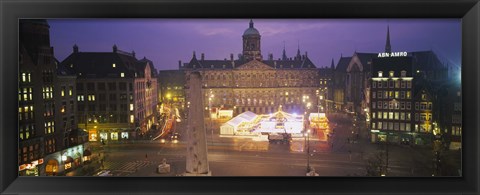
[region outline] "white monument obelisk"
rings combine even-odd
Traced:
[[[206,131],[204,123],[202,85],[200,72],[193,72],[189,75],[186,75],[189,88],[189,100],[190,102],[188,114],[187,139],[186,167],[186,171],[185,176],[211,176],[207,156]]]

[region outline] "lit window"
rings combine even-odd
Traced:
[[[125,76],[123,72],[119,75],[123,78]]]
[[[26,82],[26,73],[22,73],[22,82]]]
[[[114,64],[113,62],[112,67],[115,68],[116,66],[115,62]]]
[[[61,91],[61,95],[62,97],[65,96],[65,87],[62,87]]]
[[[69,96],[72,96],[73,91],[73,87],[70,86],[69,89]]]
[[[132,104],[130,104],[130,111],[133,111],[134,109],[134,105]]]
[[[378,77],[383,77],[383,72],[381,71],[378,72]]]
[[[394,71],[390,71],[389,74],[390,77],[394,77]]]
[[[134,123],[134,115],[130,115],[130,123]]]

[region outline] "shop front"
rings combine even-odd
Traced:
[[[135,136],[135,131],[125,128],[120,128],[116,129],[108,129],[90,130],[89,133],[89,141],[94,142],[101,141],[105,142],[106,141],[119,141],[133,139]]]
[[[40,174],[40,167],[43,163],[43,158],[38,160],[37,160],[30,162],[32,163],[23,164],[19,166],[19,175],[24,176],[39,176]]]

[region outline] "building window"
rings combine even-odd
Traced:
[[[382,122],[378,122],[378,129],[382,129]]]
[[[120,77],[124,78],[123,77],[125,76],[123,72],[121,74],[120,72]]]
[[[415,102],[415,110],[419,110],[419,103],[417,102]]]
[[[394,71],[390,71],[389,73],[389,77],[394,77]]]
[[[372,83],[372,87],[375,88],[376,88],[376,83],[378,82],[374,81]]]
[[[401,72],[401,77],[406,77],[406,72],[407,71],[403,70]]]
[[[134,123],[134,115],[130,115],[130,123]]]
[[[411,88],[411,81],[407,81],[407,88]]]
[[[378,106],[378,109],[382,109],[382,101],[378,101],[378,105],[377,103]]]
[[[116,66],[115,62],[114,64],[113,62],[112,67],[115,68]]]
[[[382,112],[378,112],[378,119],[382,119]]]
[[[379,81],[378,84],[378,88],[382,88],[382,81]]]
[[[376,107],[376,102],[372,102],[372,108],[375,109]]]
[[[376,92],[372,92],[372,98],[375,99],[376,97]]]
[[[132,104],[130,104],[130,111],[133,111],[134,109],[134,105]]]
[[[406,97],[407,99],[411,99],[411,92],[409,91],[406,92]]]
[[[382,71],[378,71],[378,77],[383,77],[383,72]]]
[[[72,96],[73,94],[73,87],[71,86],[69,86],[69,96]]]
[[[401,88],[405,88],[405,81],[403,79],[401,82]]]
[[[376,113],[374,111],[372,114],[372,118],[375,119],[376,117]]]
[[[378,98],[381,99],[382,97],[382,91],[378,91]]]
[[[84,101],[84,95],[77,95],[77,101]]]
[[[415,121],[418,121],[419,120],[419,116],[418,113],[415,113]]]
[[[376,123],[374,122],[372,122],[372,129],[375,129],[376,127]]]

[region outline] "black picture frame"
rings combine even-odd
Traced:
[[[293,1],[265,0],[255,1],[245,0],[235,1],[231,0],[173,1],[130,0],[124,1],[65,0],[61,1],[51,0],[30,1],[26,0],[10,1],[0,1],[1,24],[0,85],[1,95],[0,100],[0,191],[5,194],[135,194],[191,194],[195,193],[212,194],[265,194],[269,193],[288,194],[388,194],[480,194],[479,185],[479,110],[480,24],[480,4],[478,0],[361,0],[315,1],[311,0]],[[17,150],[18,146],[17,133],[17,86],[13,85],[18,82],[18,18],[462,18],[462,60],[463,124],[462,177],[420,178],[372,178],[322,177],[318,178],[294,177],[180,177],[159,178],[143,177],[138,178],[110,177],[18,177]]]

